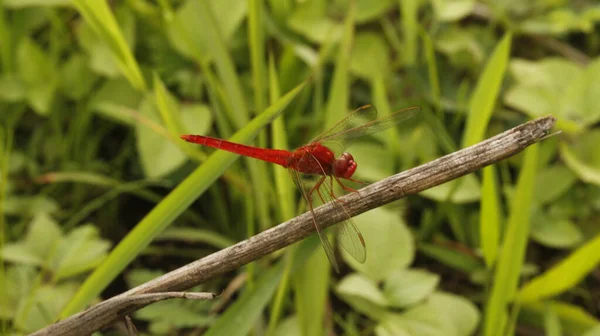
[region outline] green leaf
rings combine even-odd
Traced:
[[[293,273],[293,278],[296,312],[301,330],[303,335],[316,335],[321,333],[323,329],[323,322],[322,318],[326,304],[330,279],[331,268],[328,259],[323,251],[320,249],[314,252],[302,268]]]
[[[539,302],[522,303],[519,318],[520,321],[527,321],[527,324],[531,325],[540,329],[544,328],[544,316],[549,306],[555,312],[559,319],[563,331],[565,335],[583,335],[584,332],[594,327],[600,326],[600,321],[595,317],[587,312],[579,306],[568,303],[557,301],[543,301]]]
[[[405,66],[414,66],[416,61],[417,54],[418,30],[418,19],[419,1],[399,1],[401,16],[401,25],[404,38],[404,50],[402,55]]]
[[[461,204],[474,202],[480,199],[481,193],[480,183],[474,175],[470,174],[435,187],[425,190],[419,194],[436,201],[449,201],[456,204]]]
[[[538,242],[546,246],[557,248],[571,248],[577,246],[584,239],[583,234],[577,225],[567,218],[558,218],[551,214],[548,215],[541,211],[539,211],[532,217],[531,237]]]
[[[21,300],[14,322],[17,329],[27,333],[31,333],[48,325],[49,321],[55,321],[60,311],[72,296],[77,288],[77,283],[69,282],[56,285],[43,285],[37,288],[31,294],[31,301],[25,300]]]
[[[600,139],[600,130],[596,129],[581,134],[579,138],[569,145],[560,142],[559,150],[565,163],[579,178],[585,182],[594,184],[600,186],[600,154],[596,149],[595,144],[599,143]]]
[[[313,42],[320,43],[338,41],[342,35],[346,30],[341,25],[330,19],[326,15],[326,2],[318,0],[308,0],[301,3],[295,8],[293,13],[288,17],[287,22],[288,27]]]
[[[501,85],[503,81],[505,71],[508,63],[512,38],[511,34],[507,33],[504,37],[498,44],[489,59],[480,77],[469,101],[469,113],[467,119],[465,132],[463,134],[462,147],[470,146],[482,140],[493,112]]]
[[[32,7],[45,6],[50,7],[57,6],[63,6],[67,7],[71,5],[71,0],[3,0],[3,6],[10,8],[21,8]]]
[[[434,0],[432,2],[435,12],[436,16],[439,21],[457,21],[465,17],[471,13],[475,5],[475,0]]]
[[[87,59],[81,54],[75,53],[63,64],[60,71],[62,79],[60,83],[60,87],[61,93],[74,100],[80,100],[89,94],[97,80],[97,76],[92,72],[87,63]]]
[[[27,88],[25,84],[16,76],[11,74],[3,74],[0,78],[0,100],[8,102],[17,102],[22,100],[26,98],[27,92]]]
[[[195,58],[199,55],[209,58],[212,56],[209,50],[211,46],[205,43],[204,39],[196,37],[199,34],[208,34],[202,30],[205,28],[205,22],[199,19],[197,11],[197,1],[189,0],[177,9],[172,20],[170,20],[168,28],[169,40],[180,53],[191,58]],[[231,42],[234,34],[239,28],[247,14],[248,9],[246,0],[208,0],[206,1],[214,16],[220,19],[215,21],[219,31],[222,35],[223,40],[228,44]]]
[[[476,306],[470,301],[461,296],[443,292],[435,292],[430,296],[428,301],[431,306],[435,307],[438,311],[439,316],[446,319],[446,325],[451,326],[448,331],[453,330],[455,335],[465,336],[474,335],[480,321],[480,314]]]
[[[215,152],[204,163],[182,182],[137,225],[116,247],[105,261],[84,283],[74,298],[60,315],[67,316],[81,309],[97,295],[159,234],[167,227],[224,172],[227,167],[233,163],[238,156],[227,152]],[[244,143],[250,141],[259,131],[276,117],[293,99],[301,90],[306,83],[302,83],[273,104],[264,112],[255,118],[245,127],[234,135],[230,141]]]
[[[165,139],[163,135],[158,133],[155,129],[151,128],[144,124],[138,123],[136,127],[137,148],[142,166],[147,177],[158,177],[166,175],[172,172],[186,161],[187,157],[177,145]],[[142,103],[139,110],[140,114],[148,119],[161,124],[153,97],[149,95]]]
[[[62,239],[53,256],[51,263],[51,268],[54,273],[54,280],[57,281],[91,270],[96,267],[104,260],[110,247],[110,243],[100,238],[98,230],[96,226],[88,225],[79,226]]]
[[[494,165],[483,168],[483,179],[481,205],[480,218],[479,222],[480,228],[480,240],[482,250],[487,267],[491,269],[496,259],[499,247],[500,231],[500,206],[498,198],[497,181]]]
[[[570,189],[576,181],[575,176],[572,171],[563,165],[559,164],[555,164],[540,171],[536,179],[534,197],[534,201],[538,204],[542,205],[554,201]]]
[[[399,308],[403,308],[411,306],[427,297],[434,291],[438,284],[440,279],[438,275],[420,270],[405,269],[395,270],[395,271],[388,276],[384,283],[384,294],[392,307]]]
[[[388,301],[380,289],[375,281],[362,274],[352,273],[341,280],[337,285],[335,290],[337,295],[343,300],[349,304],[353,309],[366,315],[373,319],[377,320],[381,319],[386,310],[384,308],[388,306]]]
[[[329,99],[326,106],[325,127],[328,128],[332,126],[346,115],[349,98],[349,86],[350,82],[349,77],[350,57],[352,49],[352,43],[354,36],[354,29],[356,9],[353,3],[348,10],[344,24],[343,37],[336,59],[332,82],[331,82]]]
[[[48,260],[49,255],[51,254],[62,236],[62,233],[60,227],[49,215],[43,213],[36,216],[31,223],[25,239],[25,243],[29,250],[33,251],[36,255],[44,260]]]
[[[390,61],[389,59],[390,49],[381,35],[370,32],[364,32],[356,35],[351,57],[350,70],[356,75],[368,80],[379,76],[383,76],[389,73]]]
[[[28,38],[24,38],[19,45],[17,51],[17,63],[19,76],[21,80],[27,88],[27,99],[32,108],[40,115],[48,115],[58,84],[58,78],[56,68],[52,63],[48,55],[34,42]]]
[[[135,89],[142,91],[146,90],[147,86],[136,61],[131,51],[115,18],[110,9],[106,0],[100,0],[91,2],[84,0],[73,0],[72,2],[89,25],[100,38],[109,48],[121,71]]]
[[[255,326],[262,312],[273,295],[282,276],[284,270],[285,260],[281,260],[275,265],[270,267],[264,272],[262,272],[260,277],[251,288],[244,292],[227,310],[208,331],[205,335],[229,335],[233,336],[240,335],[247,335],[252,327]],[[314,235],[299,244],[298,251],[294,256],[292,263],[293,263],[292,272],[297,272],[299,268],[304,266],[308,259],[315,251],[319,243],[319,239]]]
[[[359,263],[343,249],[340,249],[343,259],[354,269],[374,280],[383,280],[387,278],[396,270],[405,268],[412,263],[415,254],[413,237],[399,215],[390,211],[381,208],[377,208],[353,218],[355,222],[361,232],[366,243],[367,258],[364,264]]]
[[[137,110],[144,96],[137,91],[125,79],[106,80],[90,99],[90,108],[102,115],[112,120],[133,126],[139,124],[130,115],[123,113],[123,110]]]
[[[510,213],[502,247],[502,252],[499,256],[490,296],[487,303],[485,312],[484,335],[495,335],[504,330],[506,321],[506,308],[508,303],[514,296],[517,288],[517,284],[524,260],[530,225],[530,218],[534,184],[538,158],[539,144],[534,144],[525,150],[524,164],[519,176],[516,191],[510,203]]]
[[[426,255],[437,260],[441,263],[448,266],[466,273],[471,273],[482,269],[483,265],[477,258],[469,254],[462,252],[460,249],[450,248],[443,245],[438,245],[422,243],[418,245],[418,249]]]
[[[573,287],[578,283],[590,272],[595,268],[600,261],[600,256],[597,252],[600,248],[600,235],[598,235],[555,266],[541,275],[533,279],[522,287],[518,295],[518,300],[522,302],[530,302],[539,300],[559,294]]]

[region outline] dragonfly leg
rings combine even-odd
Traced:
[[[346,191],[351,192],[358,192],[358,191],[343,184],[341,180],[336,176],[333,176],[341,187]],[[352,181],[355,181],[353,180],[349,179]]]
[[[362,181],[351,178],[345,178],[348,180],[362,185],[366,185],[367,183]]]
[[[317,193],[324,205],[326,203],[321,193],[320,192],[319,188],[324,181],[326,177],[327,176],[322,176],[315,184],[310,190],[307,195],[308,199],[312,199],[312,195],[314,191],[317,191]]]
[[[333,175],[330,175],[330,186],[329,193],[332,198],[336,201],[342,204],[345,204],[346,202],[342,200],[337,198],[335,194],[334,195]]]

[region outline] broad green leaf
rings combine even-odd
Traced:
[[[381,208],[377,208],[353,218],[356,224],[363,236],[366,244],[367,258],[364,264],[359,263],[343,249],[340,249],[343,259],[354,269],[372,279],[377,281],[386,279],[396,270],[405,268],[412,263],[415,254],[413,238],[410,232],[401,218],[399,214]]]
[[[178,146],[166,139],[163,135],[158,133],[155,129],[151,128],[144,124],[138,123],[136,127],[137,148],[142,166],[147,177],[158,177],[166,175],[172,172],[182,164],[187,158]],[[139,111],[142,116],[156,123],[161,124],[155,104],[152,96],[148,96],[141,104]]]
[[[558,248],[571,248],[576,246],[583,241],[584,237],[579,227],[568,218],[558,218],[552,214],[547,214],[539,211],[532,217],[531,237],[539,243],[549,247]]]
[[[481,189],[479,181],[474,175],[471,174],[443,184],[426,190],[420,193],[420,195],[430,198],[436,201],[450,201],[451,203],[460,204],[474,202],[480,199],[481,193]]]
[[[379,322],[375,328],[375,336],[411,336],[413,335],[410,331],[407,324],[396,314],[392,313],[387,313]]]
[[[575,286],[590,272],[595,268],[600,260],[600,256],[597,252],[600,248],[600,235],[594,238],[574,252],[558,264],[539,276],[533,279],[522,287],[518,295],[518,300],[522,302],[530,302],[539,300],[559,294]]]
[[[480,321],[480,314],[475,304],[463,297],[449,293],[441,292],[434,292],[428,299],[429,304],[435,308],[438,312],[439,316],[446,319],[446,325],[451,326],[456,335],[465,336],[474,335]]]
[[[559,149],[562,157],[565,163],[579,178],[585,182],[600,185],[600,154],[596,149],[595,144],[599,143],[600,139],[600,130],[596,129],[584,133],[570,145],[561,143]]]
[[[326,16],[326,2],[315,0],[308,0],[301,3],[295,8],[293,13],[288,17],[287,22],[289,28],[302,35],[313,42],[320,43],[324,43],[328,41],[335,41],[339,40],[345,30],[342,26]]]
[[[89,94],[97,80],[97,76],[92,72],[87,63],[87,59],[80,53],[75,53],[63,64],[60,70],[60,74],[62,79],[60,83],[60,89],[63,94],[74,100],[80,100]]]
[[[25,84],[18,78],[13,74],[3,74],[0,78],[0,100],[8,102],[17,102],[22,100],[26,98],[27,92],[27,88]]]
[[[519,277],[523,265],[529,233],[531,208],[538,157],[539,145],[535,144],[525,150],[525,159],[518,179],[516,192],[510,202],[510,213],[502,247],[502,253],[499,255],[492,284],[491,292],[486,305],[483,331],[484,335],[495,335],[504,330],[506,325],[506,313],[507,305],[515,295]]]
[[[44,213],[47,214],[55,213],[59,208],[57,202],[45,196],[32,196],[34,197],[26,196],[10,196],[5,199],[4,210],[3,208],[5,214],[24,217],[29,217]]]
[[[335,291],[337,295],[355,310],[364,314],[372,319],[378,320],[382,318],[388,303],[387,299],[379,288],[376,282],[364,275],[356,273],[352,273],[341,280],[337,285]]]
[[[43,285],[34,289],[29,295],[31,295],[31,301],[26,300],[22,300],[17,310],[14,322],[16,329],[27,333],[31,333],[44,327],[51,321],[55,321],[61,310],[73,295],[77,288],[77,283],[71,282],[64,282],[57,285]]]
[[[49,215],[43,213],[36,216],[31,223],[25,239],[25,243],[30,251],[34,251],[37,256],[47,261],[50,254],[51,255],[59,241],[63,237],[60,227]]]
[[[451,331],[451,325],[448,324],[448,320],[441,314],[439,314],[437,308],[429,302],[425,302],[410,309],[398,316],[399,320],[411,334],[409,335],[436,336],[448,335],[452,336],[457,335]]]
[[[356,75],[368,80],[379,76],[382,77],[389,73],[390,62],[389,58],[390,50],[386,42],[381,35],[370,32],[364,32],[357,35],[355,39],[351,57],[350,70]]]
[[[456,21],[461,19],[470,14],[473,9],[475,5],[475,0],[435,0],[432,1],[436,16],[438,20],[443,21]]]
[[[442,53],[448,56],[452,66],[458,70],[472,70],[473,66],[480,66],[485,57],[484,48],[471,31],[454,27],[449,27],[448,29],[444,29],[435,40],[435,47]]]
[[[497,253],[499,252],[500,226],[501,211],[498,198],[497,181],[494,165],[483,168],[483,179],[480,218],[479,222],[480,226],[480,240],[482,250],[487,267],[491,269],[496,259]]]
[[[170,20],[168,28],[169,39],[171,43],[179,52],[188,57],[194,58],[198,55],[209,58],[213,56],[209,51],[211,46],[205,43],[204,39],[198,38],[198,34],[208,34],[204,30],[205,21],[199,20],[197,12],[198,8],[195,0],[188,0],[181,6],[177,10],[172,20]],[[247,14],[247,1],[243,0],[207,0],[208,5],[215,17],[220,18],[215,21],[225,43],[230,44],[234,34],[239,28]]]
[[[158,204],[116,247],[104,262],[84,283],[74,298],[62,312],[61,316],[68,316],[83,308],[111,282],[151,241],[167,227],[224,172],[227,167],[233,163],[238,156],[224,152],[215,152],[197,169]],[[264,112],[255,118],[245,127],[234,135],[230,140],[234,142],[247,143],[265,126],[275,118],[293,99],[301,90],[306,83],[302,83],[273,104]]]
[[[552,202],[558,198],[570,189],[576,181],[575,176],[571,170],[561,164],[555,164],[540,171],[536,178],[536,182],[534,196],[534,201],[540,205]]]
[[[131,114],[124,113],[123,110],[136,111],[144,96],[138,92],[124,79],[116,79],[104,82],[90,99],[90,108],[94,111],[98,112],[99,114],[112,120],[133,126],[138,124],[139,122],[132,118]]]
[[[54,280],[57,281],[91,270],[100,264],[105,258],[110,247],[110,243],[108,241],[101,239],[97,228],[89,224],[87,225],[79,226],[63,238],[52,255],[51,268],[53,272]]]
[[[54,98],[57,87],[58,87],[59,79],[56,68],[47,54],[34,42],[28,38],[24,38],[20,43],[17,50],[17,64],[20,80],[24,83],[27,88],[26,94],[28,103],[38,114],[46,116],[50,113],[50,107]]]
[[[510,53],[510,48],[512,40],[512,36],[509,32],[498,44],[489,59],[480,77],[469,101],[469,113],[467,117],[466,128],[463,134],[462,146],[467,147],[483,140],[490,119],[494,110],[499,91],[502,84]]]
[[[14,319],[18,312],[18,308],[22,301],[27,300],[32,292],[32,287],[36,278],[39,274],[37,268],[33,266],[19,265],[6,265],[3,274],[3,286],[0,287],[0,295],[3,299],[0,302],[0,317],[7,319]]]
[[[405,308],[413,305],[429,296],[434,291],[438,284],[440,279],[438,275],[421,270],[405,269],[399,269],[390,274],[385,280],[384,285],[384,295],[389,302],[391,307],[398,308]]]

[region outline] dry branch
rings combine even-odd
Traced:
[[[299,241],[313,233],[314,229],[310,213],[305,213],[288,221],[229,247],[198,260],[85,310],[66,319],[44,328],[32,335],[87,335],[110,325],[131,310],[114,310],[109,302],[119,302],[125,298],[142,294],[185,290],[195,286]],[[455,179],[516,154],[544,138],[555,123],[556,119],[550,115],[530,121],[477,144],[450,154],[425,164],[397,174],[363,188],[358,193],[351,193],[341,197],[349,214],[355,216],[372,209]],[[331,204],[326,204],[314,210],[322,227],[329,227],[343,219]]]

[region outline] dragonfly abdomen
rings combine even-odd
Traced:
[[[288,167],[292,153],[286,150],[271,149],[249,146],[207,136],[195,135],[182,135],[181,138],[185,141],[210,147],[250,157],[264,161],[281,165],[281,166]]]

